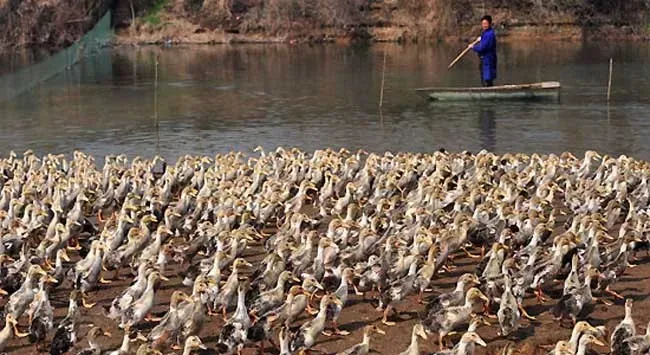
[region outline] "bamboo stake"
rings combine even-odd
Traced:
[[[158,67],[159,63],[158,59],[158,55],[156,53],[155,58],[155,67],[154,90],[154,124],[156,136],[156,154],[160,156],[160,151],[159,144],[160,146],[159,137],[160,139],[159,131],[158,108]]]
[[[449,69],[457,63],[471,48],[469,46],[463,50],[449,65],[448,68]],[[480,37],[470,44],[474,45],[480,42]]]
[[[385,78],[386,60],[386,53],[384,50],[383,63],[382,76],[381,83],[380,96],[379,105],[380,109],[383,105],[384,89]]]
[[[613,58],[610,57],[609,68],[609,76],[608,85],[607,96],[607,100],[608,104],[610,102],[611,92],[612,77],[613,69]]]

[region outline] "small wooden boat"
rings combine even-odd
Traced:
[[[428,95],[433,100],[452,100],[456,101],[469,100],[558,100],[561,86],[559,82],[541,82],[539,83],[495,86],[491,87],[446,88],[442,87],[419,88],[414,90]]]

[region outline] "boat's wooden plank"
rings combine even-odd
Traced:
[[[429,97],[435,100],[457,100],[455,101],[464,100],[523,100],[546,99],[553,99],[559,97],[559,91],[554,91],[547,90],[543,91],[528,91],[496,92],[471,93],[467,92],[463,93],[443,92],[433,93],[429,94]]]
[[[464,88],[444,87],[436,87],[418,88],[414,91],[423,92],[493,92],[500,92],[522,90],[526,90],[545,89],[549,90],[554,89],[559,89],[561,86],[559,82],[552,81],[550,82],[546,82],[527,84],[518,84],[504,85],[489,87],[468,87]]]

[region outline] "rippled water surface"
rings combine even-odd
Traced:
[[[67,153],[80,149],[101,156],[111,153],[148,156],[159,154],[172,159],[184,153],[212,154],[232,150],[249,151],[255,147],[295,146],[309,150],[327,147],[363,148],[370,151],[430,151],[438,149],[538,152],[582,151],[594,149],[610,154],[625,154],[650,160],[650,46],[646,44],[587,45],[568,43],[501,45],[499,53],[499,83],[520,83],[553,80],[561,81],[563,86],[560,102],[516,103],[433,103],[415,93],[414,88],[425,86],[473,86],[478,82],[477,58],[471,54],[450,71],[445,68],[460,48],[450,46],[378,45],[369,47],[260,45],[124,48],[108,50],[39,85],[34,89],[0,105],[0,154],[32,148],[38,153],[56,152]],[[614,58],[612,104],[605,104],[609,56]],[[384,52],[387,56],[384,106],[380,114],[378,106]],[[158,85],[156,81],[155,58],[158,58]]]

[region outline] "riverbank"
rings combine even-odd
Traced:
[[[631,1],[617,8],[597,8],[587,4],[566,8],[550,4],[545,8],[536,8],[521,1],[502,1],[489,7],[469,1],[453,2],[442,0],[421,1],[399,0],[390,1],[382,0],[369,2],[358,0],[332,4],[325,0],[300,1],[290,0],[204,1],[201,6],[188,7],[185,0],[158,0],[155,6],[127,11],[123,2],[118,1],[115,17],[117,44],[154,44],[167,43],[188,44],[305,42],[310,43],[333,42],[429,42],[466,40],[475,37],[479,30],[477,25],[482,15],[488,13],[492,14],[501,41],[541,40],[548,41],[650,40],[650,28],[647,24],[647,5],[642,2]]]
[[[576,0],[569,6],[550,1],[542,5],[522,0],[503,0],[491,2],[435,0],[420,1],[410,0],[350,0],[344,1],[322,0],[113,0],[89,0],[80,5],[71,0],[51,0],[46,2],[34,0],[0,1],[0,23],[8,24],[0,30],[0,48],[41,47],[56,49],[64,48],[75,42],[95,24],[109,5],[113,10],[112,22],[116,30],[115,44],[140,44],[181,43],[186,44],[308,42],[429,42],[467,40],[477,35],[479,18],[486,13],[493,15],[501,41],[540,40],[549,41],[650,40],[650,5],[640,0],[631,0],[621,4],[592,5],[589,1]]]
[[[222,44],[287,43],[291,44],[302,43],[346,43],[363,41],[373,43],[404,43],[437,42],[441,41],[450,42],[464,41],[474,36],[471,30],[466,30],[460,35],[451,35],[445,38],[438,38],[434,36],[418,35],[406,29],[399,27],[377,27],[342,30],[331,29],[296,33],[277,34],[251,33],[231,33],[221,30],[208,30],[186,21],[174,21],[161,28],[149,27],[141,28],[136,30],[126,29],[119,29],[116,33],[114,44],[119,45],[195,44]],[[650,33],[645,33],[636,28],[628,27],[619,27],[610,25],[588,28],[570,24],[529,24],[520,26],[504,27],[498,29],[499,42],[510,43],[521,41],[569,41],[573,42],[622,41],[650,41]]]

